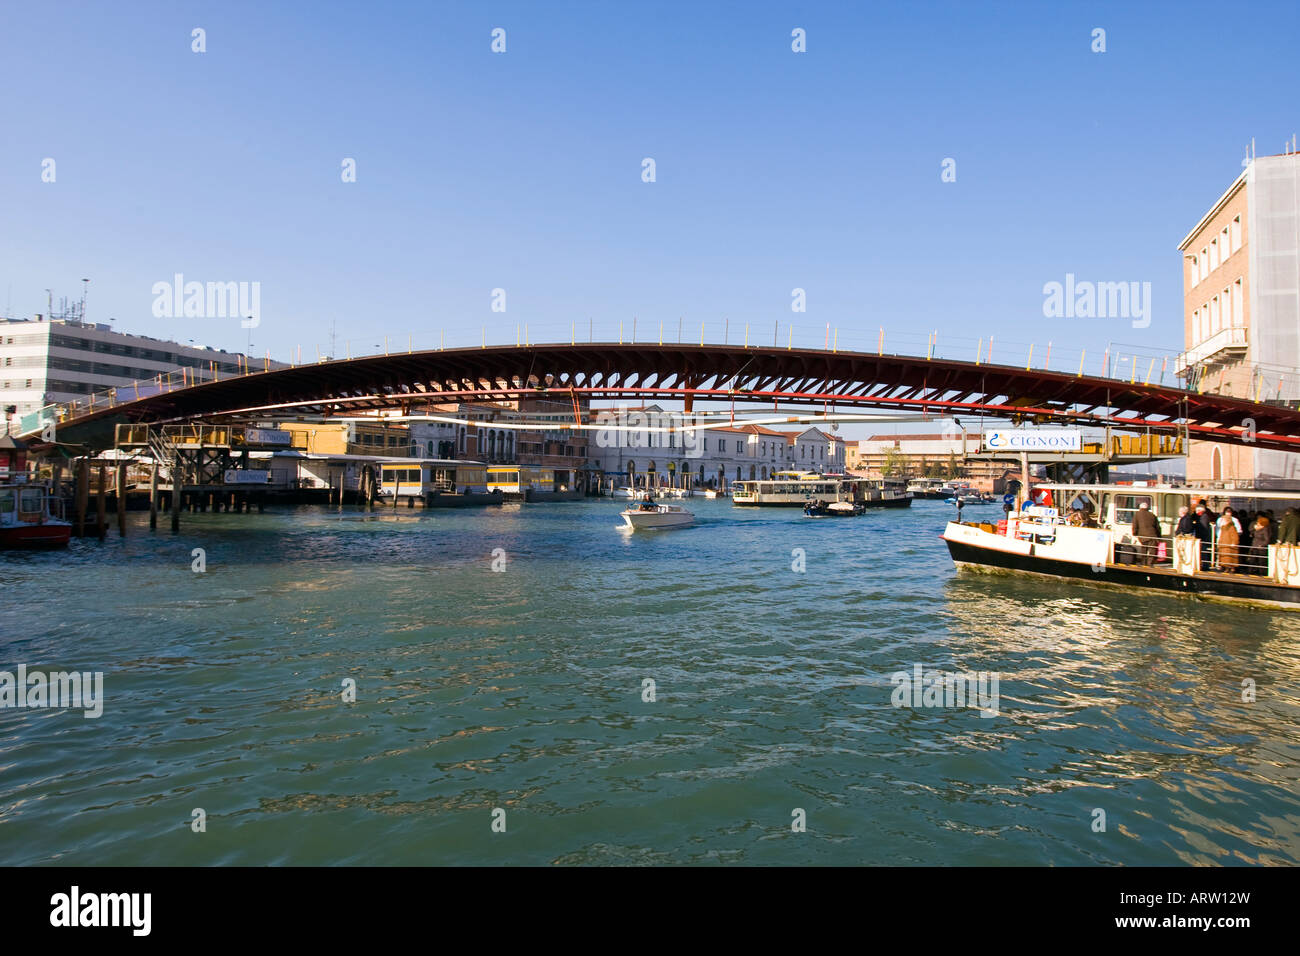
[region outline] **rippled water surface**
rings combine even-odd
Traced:
[[[107,701],[100,720],[58,710],[0,710],[0,862],[101,864],[330,863],[1179,864],[1300,863],[1300,617],[1020,578],[956,574],[937,535],[950,509],[935,501],[842,522],[692,499],[696,527],[634,536],[617,530],[619,504],[605,501],[442,512],[299,509],[261,515],[183,515],[182,534],[152,533],[134,513],[129,534],[51,554],[0,553],[0,668],[102,670]],[[891,675],[920,664],[928,670],[997,672],[1001,710],[893,708]],[[191,571],[191,549],[206,549],[206,573]],[[342,702],[344,679],[356,680],[357,703]],[[206,833],[189,827],[195,807],[207,813]],[[506,833],[492,832],[493,809],[504,808]],[[807,832],[791,832],[796,807],[806,812]],[[492,572],[494,548],[505,549],[506,571]],[[1242,701],[1245,678],[1255,681],[1257,701]],[[791,570],[802,548],[806,573]]]

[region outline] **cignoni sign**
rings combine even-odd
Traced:
[[[1062,452],[1082,450],[1082,431],[1078,429],[1025,429],[1010,428],[985,431],[983,444],[986,451],[1005,451],[1022,452],[1035,451]]]

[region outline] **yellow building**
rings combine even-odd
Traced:
[[[320,423],[286,422],[277,427],[291,434],[291,447],[313,454],[338,455],[343,454],[391,457],[410,457],[411,443],[409,428],[403,424],[358,422],[324,422]]]

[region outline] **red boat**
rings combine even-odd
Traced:
[[[26,445],[9,435],[8,418],[16,410],[11,406],[5,409],[6,423],[5,434],[0,439],[0,548],[47,547],[61,547],[69,544],[72,526],[60,516],[62,502],[54,499],[43,485],[26,481]]]
[[[23,482],[0,482],[0,548],[61,547],[70,543],[72,525],[51,512],[51,505],[53,500],[42,485]]]

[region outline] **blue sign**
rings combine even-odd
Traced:
[[[1005,493],[1002,500],[1004,504],[1010,506],[1014,506],[1015,502],[1015,495],[1011,493]]]

